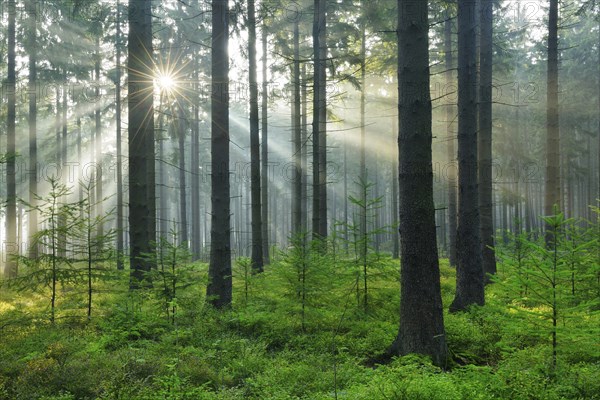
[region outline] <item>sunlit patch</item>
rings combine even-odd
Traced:
[[[170,75],[169,74],[159,73],[158,77],[157,78],[157,83],[158,85],[160,90],[170,92],[174,90],[176,86],[176,82],[174,78]]]

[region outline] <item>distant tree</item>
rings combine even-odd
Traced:
[[[444,327],[436,237],[435,214],[433,197],[432,140],[432,111],[429,90],[429,43],[428,2],[415,2],[408,0],[399,0],[398,38],[399,128],[399,173],[401,260],[401,288],[400,325],[398,334],[391,348],[391,353],[403,355],[414,353],[430,355],[436,365],[444,366],[448,357]],[[421,88],[416,97],[414,88]]]
[[[16,40],[15,36],[16,24],[16,4],[15,0],[8,0],[8,66],[7,81],[8,87],[7,120],[6,177],[6,185],[7,190],[6,195],[6,237],[3,250],[6,258],[5,275],[9,277],[16,277],[18,272],[16,258],[18,254],[17,231],[16,204],[16,91]]]
[[[33,208],[29,213],[28,222],[28,230],[29,256],[33,258],[37,257],[38,253],[38,248],[33,244],[38,228],[38,216],[35,210],[35,196],[38,192],[38,181],[37,166],[38,162],[37,153],[37,62],[37,19],[36,0],[27,0],[28,26],[28,43],[27,45],[29,57],[29,111],[28,115],[29,133],[29,201]]]
[[[115,39],[116,55],[115,101],[116,111],[116,144],[117,172],[117,197],[116,220],[117,228],[116,232],[117,244],[116,248],[117,254],[117,269],[124,269],[123,257],[124,251],[123,194],[122,142],[122,129],[121,125],[122,115],[121,88],[121,19],[120,0],[117,0],[116,7],[116,35]]]
[[[265,264],[270,264],[269,239],[269,205],[268,200],[269,196],[268,157],[268,83],[267,74],[268,56],[267,49],[268,51],[266,19],[263,15],[263,22],[261,30],[262,60],[262,78],[261,101],[261,194],[261,208],[263,259]]]

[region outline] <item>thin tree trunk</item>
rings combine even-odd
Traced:
[[[255,0],[248,0],[248,48],[250,95],[250,140],[251,174],[251,211],[252,215],[251,226],[251,240],[252,244],[251,255],[252,267],[254,272],[262,272],[264,267],[263,253],[261,194],[260,147],[259,124],[258,88],[257,75],[256,44],[257,40],[256,33]]]
[[[185,144],[185,138],[187,129],[185,116],[182,107],[179,105],[178,110],[179,115],[177,123],[179,159],[179,183],[180,191],[179,189],[180,201],[180,224],[179,243],[187,245],[188,239],[188,228],[187,205],[187,188],[186,179]]]
[[[392,208],[392,213],[391,224],[396,229],[392,230],[392,259],[398,259],[400,254],[399,243],[399,237],[397,229],[398,227],[399,203],[398,172],[399,173],[398,157],[394,157],[392,163],[392,202],[391,200]],[[398,118],[394,118],[392,129],[393,136],[397,138],[397,126]]]
[[[435,365],[446,366],[447,350],[444,328],[436,238],[435,215],[433,195],[431,101],[428,90],[422,91],[417,98],[411,88],[429,88],[428,10],[427,2],[414,3],[407,0],[399,0],[398,53],[399,113],[399,171],[401,258],[401,299],[399,332],[391,348],[392,353],[403,355],[414,353],[430,355]],[[402,12],[409,3],[411,12],[410,18]]]
[[[8,87],[7,136],[6,173],[7,181],[6,204],[6,239],[5,250],[6,260],[5,275],[10,278],[16,277],[18,272],[16,260],[14,258],[18,253],[16,218],[16,67],[16,49],[15,36],[16,14],[16,5],[15,0],[8,0],[8,68],[7,81]]]
[[[493,51],[492,46],[493,36],[493,0],[480,0],[480,72],[479,101],[478,107],[479,117],[478,149],[479,167],[478,175],[479,179],[479,205],[481,217],[480,221],[481,225],[480,229],[482,250],[483,273],[492,275],[496,273],[496,267],[495,254],[493,249],[494,245],[493,213],[492,162],[492,64]]]
[[[268,101],[267,60],[267,28],[264,22],[261,31],[262,53],[262,79],[261,130],[261,140],[262,138],[261,150],[261,209],[263,257],[264,264],[270,264],[269,237],[269,205],[268,198],[269,200],[268,188],[269,190],[268,173]]]
[[[130,0],[129,16],[128,101],[129,185],[129,214],[131,289],[139,288],[146,275],[155,264],[147,255],[152,253],[153,247],[151,243],[156,240],[156,221],[154,154],[154,119],[153,96],[149,95],[154,90],[152,81],[146,78],[152,75],[152,25],[151,2],[144,0]]]
[[[558,89],[558,0],[550,0],[550,4],[548,26],[548,52],[547,75],[547,132],[546,155],[546,175],[544,205],[544,214],[549,216],[555,214],[555,206],[561,208],[560,173],[560,147]],[[546,234],[546,241],[549,243],[552,239],[552,234]],[[551,228],[547,226],[547,232]]]
[[[456,248],[457,218],[457,176],[453,174],[446,177],[448,184],[448,219],[449,241],[449,262],[451,266],[456,266],[457,261]],[[453,132],[453,122],[455,109],[448,99],[447,101],[446,112],[447,136],[447,161],[450,167],[456,163],[455,144],[455,132]],[[452,76],[453,63],[452,48],[452,20],[448,18],[445,22],[445,68],[446,66],[445,79],[446,87],[451,87],[453,81]],[[454,168],[448,168],[449,174],[453,172]]]
[[[459,115],[458,137],[459,191],[457,238],[457,265],[456,292],[454,300],[450,306],[452,312],[465,310],[469,306],[473,304],[484,305],[484,276],[481,251],[480,224],[478,201],[477,168],[477,101],[475,81],[477,72],[476,67],[476,29],[474,17],[476,9],[473,0],[458,0],[458,109]]]
[[[159,180],[159,197],[157,214],[158,220],[158,235],[157,242],[162,238],[167,238],[170,229],[169,225],[170,221],[169,216],[169,210],[168,201],[169,191],[166,189],[168,184],[166,170],[167,166],[165,158],[165,144],[167,136],[165,133],[164,120],[165,113],[163,108],[164,100],[164,94],[162,91],[159,98],[158,135],[158,160],[159,164],[158,168]]]
[[[318,112],[320,113],[319,120],[319,135],[318,139],[319,149],[319,190],[320,194],[319,209],[319,228],[318,233],[320,238],[326,238],[328,234],[328,222],[327,181],[327,89],[326,75],[327,51],[326,30],[327,0],[319,0],[319,18],[319,67],[318,71],[319,77],[319,105]]]
[[[212,0],[212,44],[211,48],[212,60],[211,131],[211,200],[212,206],[211,229],[211,251],[209,269],[209,282],[207,288],[207,301],[216,308],[225,308],[230,306],[232,301],[231,252],[230,233],[231,235],[230,206],[229,158],[229,86],[228,82],[229,62],[228,49],[229,21],[228,0]]]
[[[301,103],[302,107],[301,120],[301,141],[302,145],[301,152],[301,168],[302,174],[301,178],[302,182],[301,191],[301,208],[302,212],[301,231],[302,233],[306,233],[308,229],[308,147],[308,123],[307,125],[308,117],[307,84],[306,63],[302,63],[301,68],[302,83],[301,90]]]
[[[37,152],[37,49],[36,0],[27,0],[28,24],[28,37],[29,41],[28,45],[29,55],[29,114],[28,118],[29,130],[29,157],[30,165],[29,188],[29,201],[32,208],[28,214],[28,231],[29,257],[34,259],[38,257],[39,251],[39,246],[34,242],[38,231],[38,214],[35,208],[37,204],[37,200],[35,196],[38,195]]]
[[[302,220],[302,201],[301,197],[302,185],[302,178],[301,151],[302,147],[301,138],[301,104],[300,81],[299,28],[299,22],[297,17],[294,22],[293,35],[293,44],[294,58],[292,70],[292,157],[294,168],[294,173],[292,181],[292,208],[291,213],[292,233],[292,237],[297,238],[301,232]]]
[[[124,269],[123,257],[124,251],[123,228],[123,187],[122,164],[122,134],[121,121],[122,117],[121,94],[121,25],[120,0],[117,0],[116,8],[116,67],[117,71],[116,80],[116,131],[117,185],[117,207],[116,211],[117,225],[116,239],[117,251],[117,269],[121,270]]]
[[[367,234],[367,197],[369,184],[366,163],[366,137],[365,114],[366,100],[365,96],[366,86],[366,36],[364,22],[363,20],[360,27],[361,31],[360,70],[361,68],[360,79],[361,90],[360,95],[360,183],[359,181],[361,195],[360,220],[359,227],[360,231],[359,235],[361,243],[361,252],[360,256],[363,264],[363,273],[365,276],[365,311],[366,309],[366,284],[367,262],[368,239]],[[365,2],[363,2],[361,7],[365,8]]]
[[[195,261],[200,259],[202,245],[201,242],[200,185],[200,137],[199,130],[200,108],[198,102],[199,65],[196,60],[194,67],[193,120],[191,135],[191,193],[192,233],[191,242],[192,260]]]
[[[95,116],[95,143],[96,179],[96,216],[103,217],[103,171],[102,136],[101,111],[102,103],[100,102],[96,105]],[[95,71],[96,85],[95,94],[97,99],[100,99],[100,72],[101,68],[100,39],[100,33],[96,38],[96,56]],[[97,236],[102,238],[104,229],[102,221],[100,221],[97,226]],[[66,143],[62,145],[66,147]]]

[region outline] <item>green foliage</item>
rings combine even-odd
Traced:
[[[259,275],[244,275],[248,260],[240,259],[234,275],[235,300],[231,311],[218,311],[204,305],[204,292],[207,266],[189,263],[186,253],[172,243],[164,243],[165,274],[158,263],[153,288],[129,291],[127,273],[111,281],[96,281],[95,318],[85,324],[74,325],[68,319],[58,319],[54,326],[37,324],[45,299],[25,291],[0,293],[0,325],[3,335],[0,347],[0,398],[15,399],[49,398],[70,399],[315,399],[383,400],[390,399],[600,399],[600,357],[594,349],[594,329],[600,323],[592,308],[592,282],[576,279],[577,301],[564,302],[573,316],[560,320],[558,364],[551,379],[551,352],[546,320],[530,311],[540,312],[539,301],[530,294],[526,300],[522,295],[523,281],[509,284],[515,270],[513,241],[501,250],[500,281],[488,286],[486,306],[472,308],[468,312],[444,316],[449,347],[454,360],[449,371],[442,371],[424,357],[410,356],[394,359],[386,365],[373,365],[372,356],[384,353],[397,333],[398,292],[397,261],[381,256],[378,266],[370,265],[370,309],[367,315],[355,301],[354,261],[313,250],[310,243],[301,241],[284,252]],[[165,289],[162,278],[176,278],[176,324],[165,317]],[[447,305],[453,297],[455,271],[441,259],[442,296]],[[536,252],[528,246],[521,268],[531,268]],[[596,251],[595,246],[577,248],[576,264],[588,259],[582,252]],[[306,294],[304,328],[301,321],[302,292]],[[596,267],[577,264],[577,274]],[[564,251],[565,267],[570,272],[569,251]],[[570,274],[566,274],[565,289],[569,293]],[[584,243],[585,232],[575,242]],[[169,275],[174,261],[175,276]],[[304,270],[304,287],[300,279]],[[244,294],[248,282],[248,296]]]

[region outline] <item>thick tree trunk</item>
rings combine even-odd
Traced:
[[[262,79],[261,120],[261,138],[262,142],[261,147],[261,209],[263,260],[264,264],[270,264],[269,247],[269,205],[268,198],[269,200],[268,189],[269,185],[268,164],[268,103],[267,58],[267,28],[264,22],[261,31],[262,53]]]
[[[29,160],[30,164],[29,168],[30,172],[29,181],[29,203],[34,208],[28,212],[28,232],[29,258],[37,258],[39,253],[39,247],[35,242],[35,238],[38,231],[38,214],[35,208],[37,204],[37,200],[35,196],[38,194],[37,153],[37,32],[36,17],[37,19],[36,4],[36,0],[27,0],[28,26],[29,71],[29,113],[28,117],[29,131]]]
[[[449,242],[449,262],[451,266],[456,266],[456,244],[457,222],[457,177],[454,173],[455,169],[450,167],[456,163],[455,142],[455,133],[453,130],[455,114],[455,109],[449,100],[447,100],[446,113],[447,135],[447,161],[449,166],[447,179],[448,185],[448,220]],[[446,70],[445,75],[445,79],[446,87],[450,88],[453,82],[452,75],[453,64],[452,47],[452,20],[448,18],[445,22],[445,66]]]
[[[478,201],[477,164],[477,126],[476,63],[476,29],[474,17],[476,10],[475,3],[471,0],[458,0],[458,7],[458,153],[459,175],[458,179],[459,189],[457,239],[457,267],[456,290],[455,298],[450,307],[451,311],[461,311],[473,304],[484,305],[484,277],[481,252],[480,221]]]
[[[229,151],[229,86],[228,82],[229,62],[228,49],[229,21],[228,0],[212,0],[212,44],[211,48],[212,58],[211,132],[211,202],[212,206],[211,229],[211,251],[209,269],[209,282],[207,288],[207,301],[216,308],[224,308],[231,306],[232,294],[231,245],[230,240],[231,229],[230,210]]]
[[[129,213],[131,288],[135,289],[141,286],[146,274],[154,266],[154,262],[146,256],[154,250],[152,243],[156,240],[156,226],[154,138],[153,82],[146,77],[153,75],[152,66],[152,23],[151,2],[144,0],[130,0],[129,16],[128,67],[129,76],[128,83],[128,109],[129,177]]]
[[[399,192],[397,175],[399,171],[398,159],[399,155],[393,158],[392,165],[392,202],[391,200],[392,208],[392,212],[391,225],[396,228],[398,224],[399,206]],[[397,231],[392,230],[392,259],[398,259],[400,255],[399,240],[399,236]],[[398,118],[394,118],[392,129],[393,136],[397,138],[397,128]]]
[[[431,101],[429,93],[428,14],[427,2],[414,2],[399,0],[398,52],[399,112],[399,171],[401,258],[401,289],[400,326],[398,335],[392,346],[392,353],[403,355],[413,353],[429,355],[437,366],[446,366],[447,350],[444,328],[436,238],[435,216],[433,193]],[[415,96],[414,87],[427,89],[418,92],[419,96]],[[409,9],[411,14],[404,14]]]
[[[326,0],[314,0],[313,38],[314,62],[313,97],[313,131],[312,135],[313,143],[313,210],[312,227],[315,238],[324,239],[327,235],[327,204],[326,181],[326,68],[327,46],[325,42],[326,34]]]
[[[264,263],[263,259],[261,195],[260,150],[259,123],[258,89],[257,74],[256,45],[257,40],[256,33],[255,0],[248,0],[248,48],[250,95],[250,141],[251,175],[251,212],[252,216],[251,225],[251,242],[252,247],[251,254],[252,268],[254,272],[262,272]]]
[[[558,89],[558,0],[550,0],[550,4],[548,24],[548,52],[547,75],[547,131],[546,154],[546,175],[544,203],[544,214],[548,216],[555,214],[555,206],[561,208],[560,173],[560,147]],[[552,235],[548,226],[546,229],[549,233],[546,236],[546,242],[552,241]]]
[[[480,72],[479,101],[479,128],[478,147],[479,169],[478,173],[479,183],[479,195],[480,221],[481,225],[480,230],[482,245],[482,257],[484,273],[492,275],[496,273],[496,267],[495,254],[493,249],[494,243],[493,210],[492,153],[492,64],[493,51],[492,47],[493,21],[493,0],[480,0]]]
[[[7,187],[6,198],[6,232],[4,248],[4,254],[6,258],[5,271],[5,275],[10,278],[16,277],[18,272],[16,259],[13,258],[18,255],[16,211],[16,67],[16,49],[15,36],[16,14],[16,5],[15,0],[8,0],[8,65],[7,82],[8,86],[7,135],[6,168]]]

